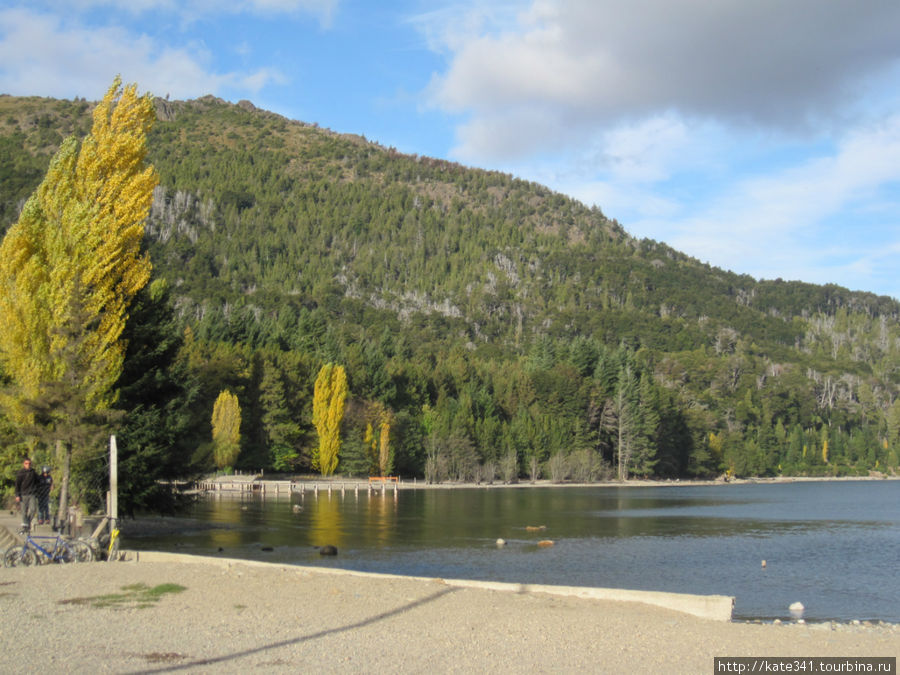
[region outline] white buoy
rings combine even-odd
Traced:
[[[800,602],[793,602],[789,607],[792,616],[799,618],[803,615],[805,609],[804,605]]]
[[[499,549],[500,548],[504,547],[506,543],[504,539],[500,538],[499,537],[496,541],[496,545]]]

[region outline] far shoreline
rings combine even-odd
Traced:
[[[618,487],[628,488],[665,487],[697,487],[734,485],[848,482],[869,481],[900,481],[900,475],[836,476],[785,476],[721,479],[636,479],[589,482],[554,481],[549,479],[521,480],[510,483],[500,481],[488,482],[448,482],[431,483],[416,478],[408,479],[398,478],[395,483],[378,479],[337,476],[309,476],[281,477],[261,474],[223,475],[206,478],[197,483],[201,485],[218,484],[223,486],[221,490],[199,488],[198,492],[212,494],[237,491],[225,489],[224,485],[228,484],[260,487],[266,485],[299,486],[302,490],[319,488],[328,490],[341,489],[403,490],[416,489],[512,489],[535,488],[595,488]]]

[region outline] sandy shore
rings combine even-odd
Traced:
[[[300,672],[314,669],[329,672],[467,672],[487,670],[505,672],[712,672],[714,656],[900,656],[900,627],[817,624],[764,625],[710,621],[638,603],[588,600],[535,593],[513,593],[453,587],[442,582],[324,573],[311,568],[231,563],[104,563],[0,569],[0,613],[3,627],[0,672],[62,667],[67,672]],[[149,589],[169,584],[183,587],[184,591],[164,593],[157,599],[141,599],[138,587]]]

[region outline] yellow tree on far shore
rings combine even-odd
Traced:
[[[378,401],[371,401],[366,404],[368,418],[364,438],[364,443],[369,464],[369,471],[371,475],[385,476],[389,475],[393,467],[393,454],[390,447],[390,430],[393,419],[392,411]]]
[[[379,467],[381,476],[386,476],[390,474],[393,468],[393,455],[390,448],[390,430],[392,418],[387,410],[382,418],[380,427],[379,450]]]
[[[345,401],[348,393],[348,384],[344,367],[330,363],[322,367],[315,381],[313,403],[313,415],[312,420],[319,437],[319,444],[312,457],[313,468],[320,470],[323,476],[332,475],[338,466],[341,443],[340,436],[340,426],[343,418]]]
[[[227,390],[223,390],[216,399],[211,420],[215,463],[218,468],[233,467],[240,452],[240,436],[241,414],[239,402],[236,395]]]

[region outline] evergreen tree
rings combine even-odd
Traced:
[[[282,374],[271,360],[265,360],[263,367],[263,374],[260,397],[263,408],[262,423],[266,434],[270,457],[270,465],[278,471],[287,471],[296,470],[301,462],[300,448],[302,437],[301,425],[292,418],[287,399]]]
[[[197,385],[178,355],[183,341],[175,318],[168,285],[164,280],[154,280],[137,295],[123,335],[128,344],[122,374],[117,384],[120,394],[115,408],[124,413],[117,432],[119,459],[119,505],[126,512],[132,514],[137,510],[171,511],[177,504],[176,495],[164,486],[164,481],[194,478],[200,471],[191,461],[192,437],[189,433],[192,409],[197,403]],[[96,464],[93,472],[106,471],[106,463]],[[101,476],[96,476],[92,482],[101,483]]]
[[[618,480],[623,481],[628,479],[637,442],[639,429],[638,408],[638,385],[631,365],[623,365],[619,372],[614,393],[605,403],[600,422],[602,428],[612,433],[616,471]]]
[[[652,474],[658,461],[657,456],[659,444],[659,427],[660,421],[658,397],[651,378],[645,371],[640,378],[638,386],[638,399],[635,414],[636,431],[630,465],[630,472],[646,478]]]

